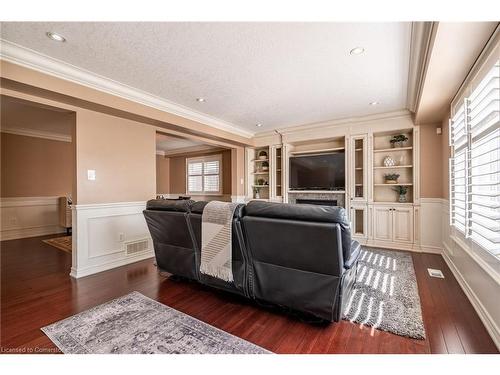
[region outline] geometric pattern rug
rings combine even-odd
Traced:
[[[271,353],[262,348],[151,299],[138,292],[134,292],[100,305],[45,327],[41,329],[63,353],[74,354],[86,353],[91,354],[97,353],[106,354],[118,353],[135,354],[152,354],[156,353],[173,354],[262,354]]]
[[[66,236],[62,237],[58,237],[50,239],[42,240],[42,242],[46,243],[52,246],[69,253],[72,253],[72,236]]]
[[[417,283],[411,255],[406,252],[379,249],[363,246],[360,257],[355,285],[350,299],[347,303],[344,313],[344,319],[365,326],[393,333],[402,336],[418,339],[425,339],[425,331],[423,323]]]

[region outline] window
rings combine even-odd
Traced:
[[[187,166],[187,193],[194,194],[207,195],[222,194],[221,179],[221,171],[222,159],[221,154],[197,158],[188,158],[186,162]]]
[[[481,247],[500,259],[500,61],[497,61],[492,68],[457,109],[455,114],[450,121],[450,143],[453,153],[450,162],[450,223],[456,230],[472,240]]]

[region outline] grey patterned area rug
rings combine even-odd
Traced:
[[[266,350],[249,342],[218,329],[136,292],[127,295],[90,309],[41,329],[63,353],[79,354],[84,353],[115,353],[142,354],[153,353],[176,354],[182,353],[191,354],[252,354],[271,353]]]
[[[353,293],[346,306],[344,314],[344,319],[399,335],[419,339],[425,339],[425,332],[423,322],[416,278],[411,255],[405,252],[384,250],[373,248],[363,247],[359,262],[357,278]]]

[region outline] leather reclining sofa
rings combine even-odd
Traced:
[[[358,242],[352,240],[346,213],[343,208],[311,205],[275,203],[256,201],[238,205],[234,214],[232,226],[232,268],[234,282],[231,283],[200,273],[201,245],[201,226],[203,210],[208,202],[187,200],[170,200],[161,199],[148,201],[144,215],[152,237],[157,265],[160,270],[175,275],[194,280],[206,285],[241,295],[251,299],[310,314],[330,322],[341,320],[343,308],[351,294],[356,276],[361,248]]]

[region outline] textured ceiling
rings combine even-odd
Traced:
[[[253,132],[296,125],[405,109],[410,45],[410,23],[13,23],[5,22],[1,24],[2,38],[106,77],[161,97]],[[46,31],[58,32],[67,38],[67,43],[56,43],[45,36]],[[365,54],[352,57],[348,51],[357,46],[365,47]],[[206,97],[206,103],[197,103],[196,97]],[[379,106],[369,106],[372,101],[380,102]],[[256,128],[255,123],[263,123],[262,128]]]

